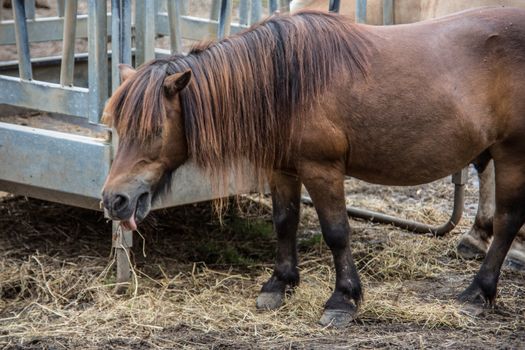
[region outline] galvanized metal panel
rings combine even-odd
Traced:
[[[171,192],[166,195],[159,203],[155,203],[155,209],[168,207],[210,200],[236,194],[249,193],[254,191],[258,185],[248,179],[244,179],[244,181],[233,181],[233,178],[225,192],[221,193],[213,189],[210,181],[200,169],[195,166],[192,162],[188,162],[179,168],[175,173],[172,181]]]
[[[18,184],[27,185],[88,197],[99,198],[102,186],[109,171],[111,155],[111,147],[109,143],[102,140],[60,132],[33,128],[0,122],[0,179]]]
[[[18,78],[0,75],[0,84],[1,86],[0,103],[35,109],[38,105],[38,110],[75,116],[84,117],[88,116],[88,89],[76,87],[63,87],[58,84],[36,81],[24,81]]]

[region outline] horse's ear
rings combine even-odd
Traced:
[[[185,72],[175,73],[166,77],[164,83],[164,88],[165,92],[168,97],[173,96],[180,91],[186,87],[190,81],[192,76],[192,72],[188,68]]]
[[[136,72],[136,70],[131,66],[127,64],[119,64],[118,66],[120,73],[121,78],[121,82],[123,82],[133,76]]]

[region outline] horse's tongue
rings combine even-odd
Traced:
[[[125,229],[133,231],[137,230],[137,227],[135,219],[135,215],[132,215],[129,220],[122,221],[121,223],[124,227]]]
[[[133,214],[129,220],[129,223],[128,221],[131,230],[133,231],[137,230],[137,227],[135,219],[135,215]]]

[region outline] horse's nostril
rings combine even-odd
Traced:
[[[112,208],[113,210],[118,212],[119,211],[122,209],[127,207],[129,200],[129,199],[126,195],[118,194],[117,195],[116,194],[112,203]]]

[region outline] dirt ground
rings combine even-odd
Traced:
[[[466,315],[453,299],[469,282],[479,265],[479,261],[462,261],[456,256],[455,247],[459,234],[468,229],[476,208],[476,181],[471,175],[467,190],[466,216],[456,230],[442,238],[415,235],[393,227],[352,220],[353,234],[352,246],[365,289],[365,300],[358,318],[348,329],[323,328],[317,324],[323,305],[330,293],[334,279],[330,253],[322,240],[313,208],[303,207],[299,238],[301,284],[278,311],[260,312],[255,309],[255,299],[261,285],[270,275],[275,250],[267,198],[255,200],[243,198],[226,213],[222,226],[207,203],[180,207],[154,213],[140,228],[141,235],[136,234],[132,258],[135,267],[132,286],[126,295],[118,296],[113,293],[114,275],[110,226],[99,213],[21,197],[6,196],[0,203],[0,349],[43,349],[82,348],[86,349],[223,348],[274,348],[327,349],[352,347],[367,348],[523,348],[525,336],[524,274],[504,268],[496,308],[476,317]],[[452,187],[447,179],[427,186],[398,189],[368,185],[354,180],[347,180],[348,202],[363,207],[378,209],[435,224],[442,222],[449,216]]]

